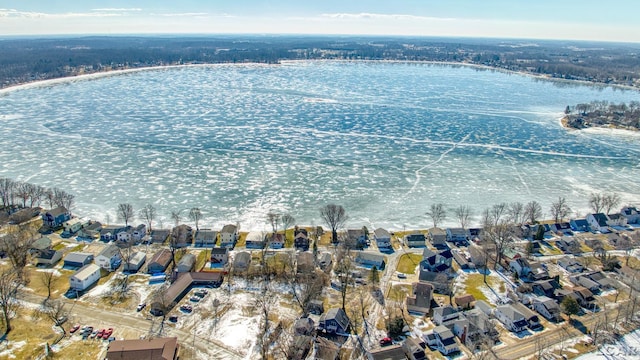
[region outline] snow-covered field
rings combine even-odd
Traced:
[[[620,359],[625,360],[635,360],[640,359],[640,328],[624,336],[614,344],[605,345],[600,348],[599,351],[583,355],[577,358],[576,360],[616,360]]]

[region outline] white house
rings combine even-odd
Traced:
[[[188,272],[192,270],[194,268],[196,261],[196,257],[194,254],[190,254],[188,253],[183,256],[178,263],[176,267],[176,271],[180,273]]]
[[[469,239],[469,235],[467,230],[463,228],[448,228],[447,227],[446,232],[447,241],[455,243],[466,243]]]
[[[630,224],[636,224],[640,223],[640,210],[635,207],[629,206],[625,206],[627,207],[623,207],[621,211],[621,215],[625,217],[627,219],[627,223]]]
[[[609,218],[606,214],[602,213],[598,213],[596,214],[591,214],[587,215],[586,219],[589,224],[590,229],[594,231],[598,231],[602,233],[608,233],[609,231],[608,226]]]
[[[494,316],[509,330],[513,332],[519,332],[525,330],[528,325],[528,323],[524,316],[511,305],[508,304],[499,306],[494,310]]]
[[[391,237],[390,233],[386,230],[382,228],[377,228],[374,232],[374,238],[376,242],[377,247],[380,249],[380,248],[385,249],[391,247]]]
[[[221,247],[227,247],[233,249],[238,239],[238,227],[235,225],[231,225],[229,224],[224,226],[220,233]]]
[[[124,271],[135,272],[139,271],[142,266],[146,260],[146,254],[143,252],[136,252],[131,255],[131,256],[128,262],[124,264]]]
[[[561,320],[560,307],[556,301],[546,296],[533,297],[533,306],[535,310],[548,320],[557,322]]]
[[[64,229],[64,232],[71,234],[75,233],[81,229],[82,229],[84,222],[79,218],[73,218],[66,221],[62,224]]]
[[[115,245],[109,244],[95,257],[95,261],[97,265],[109,271],[113,271],[119,267],[121,263],[121,260],[119,248]]]
[[[455,340],[455,337],[452,331],[443,325],[440,325],[433,329],[433,334],[435,334],[436,340],[436,347],[442,354],[447,355],[459,351],[459,347]]]
[[[93,264],[88,264],[83,267],[74,273],[69,279],[71,289],[79,291],[83,291],[85,290],[97,282],[100,278],[100,266]]]

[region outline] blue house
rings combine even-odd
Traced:
[[[586,219],[572,219],[574,220],[570,220],[570,226],[573,231],[586,232],[590,231],[589,224]]]
[[[61,206],[50,210],[42,214],[44,225],[45,225],[51,228],[57,228],[61,227],[63,223],[71,219],[71,213],[64,207]]]

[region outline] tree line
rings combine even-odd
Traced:
[[[565,109],[565,119],[567,126],[578,129],[594,126],[606,126],[611,125],[617,127],[629,128],[633,129],[640,130],[640,101],[632,101],[628,104],[624,103],[617,104],[606,101],[593,101],[589,103],[581,103],[574,106],[567,106]]]
[[[72,209],[75,203],[75,196],[59,188],[49,188],[39,185],[16,180],[9,178],[2,177],[0,180],[0,196],[2,203],[2,207],[8,214],[17,208],[36,207],[45,204],[50,208],[61,206],[69,210]]]

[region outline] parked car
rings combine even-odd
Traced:
[[[146,303],[142,302],[144,303],[141,303],[137,306],[136,311],[139,312],[145,308],[146,307]]]
[[[204,289],[203,289],[196,291],[193,295],[201,298],[204,298],[208,293],[208,291]]]
[[[169,321],[173,323],[176,323],[178,321],[178,317],[175,315],[173,315],[169,317]]]
[[[89,337],[93,339],[94,337],[95,339],[98,333],[98,330],[94,330]]]
[[[200,297],[196,296],[192,296],[189,300],[192,302],[198,302],[202,299]]]
[[[76,324],[68,331],[72,334],[79,330],[80,328],[80,324]]]
[[[102,339],[106,340],[111,336],[113,332],[113,328],[109,328],[103,333],[102,338]]]
[[[104,329],[100,329],[97,334],[96,336],[98,339],[102,338],[102,336],[106,330],[103,328]]]
[[[400,279],[405,279],[407,278],[406,274],[402,273],[398,273],[397,276]]]
[[[185,304],[185,305],[180,306],[180,309],[181,311],[189,313],[193,311],[193,310],[192,306],[188,305]]]
[[[379,343],[382,346],[387,346],[392,344],[392,339],[389,337],[385,337],[380,340]]]

